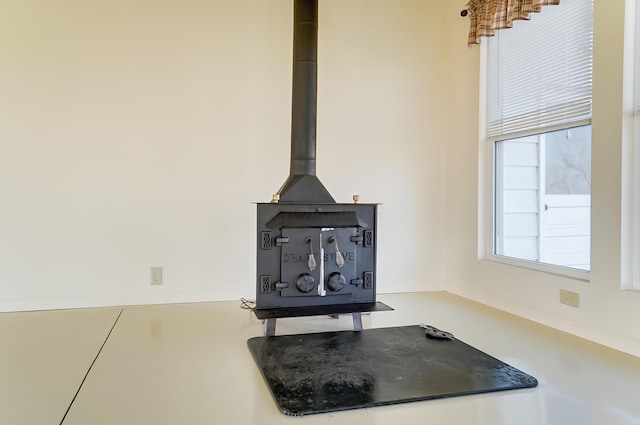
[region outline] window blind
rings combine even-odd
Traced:
[[[591,119],[592,83],[593,23],[593,0],[562,0],[560,5],[547,7],[537,14],[533,14],[530,21],[516,21],[512,29],[497,31],[496,36],[488,39],[488,111],[487,136],[496,140],[513,133],[525,133],[534,134],[544,132],[546,128],[581,122]]]

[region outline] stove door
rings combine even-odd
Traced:
[[[357,228],[282,228],[282,238],[289,240],[282,246],[281,265],[281,283],[285,283],[281,288],[281,297],[313,297],[352,294],[355,286],[350,283],[356,276],[356,249],[350,237],[357,234]]]
[[[324,279],[326,295],[340,295],[354,292],[355,286],[351,284],[352,280],[356,279],[356,252],[355,243],[351,241],[351,237],[357,235],[357,228],[337,228],[333,229],[322,229],[322,234],[324,269]]]

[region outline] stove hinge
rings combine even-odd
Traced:
[[[289,241],[289,237],[277,237],[275,240],[275,244],[276,246],[281,247],[284,243],[288,243]]]

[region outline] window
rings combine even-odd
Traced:
[[[498,31],[495,37],[488,38],[487,55],[487,123],[486,138],[492,147],[493,212],[491,257],[500,261],[515,259],[521,264],[551,265],[586,271],[590,269],[591,139],[591,99],[593,40],[593,0],[564,0],[557,6],[547,6],[541,13],[533,14],[530,21],[516,21],[512,29]]]

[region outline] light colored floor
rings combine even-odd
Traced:
[[[237,302],[203,303],[0,314],[0,424],[33,425],[57,424],[72,425],[131,424],[141,425],[258,424],[475,424],[498,425],[503,424],[592,425],[640,424],[640,359],[623,354],[443,292],[381,295],[378,299],[397,309],[392,312],[379,312],[363,318],[364,328],[410,325],[424,322],[452,332],[460,339],[536,377],[541,384],[534,389],[460,397],[293,418],[279,412],[246,346],[247,338],[263,335],[263,325]],[[352,329],[351,316],[337,318],[319,317],[278,320],[277,334],[285,334]]]

